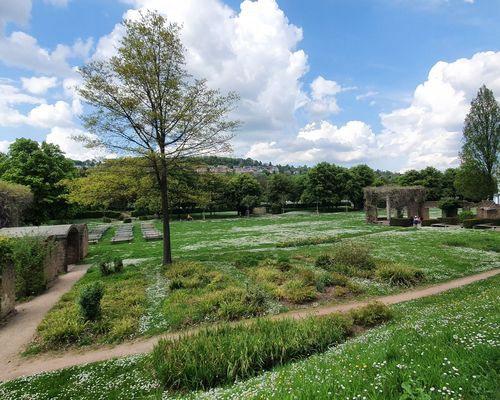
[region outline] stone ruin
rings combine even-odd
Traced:
[[[44,263],[44,273],[49,286],[52,284],[60,273],[64,273],[68,271],[68,265],[75,264],[84,258],[88,253],[88,232],[86,224],[75,224],[71,225],[37,226],[7,228],[0,229],[0,236],[11,238],[18,238],[28,236],[36,236],[41,237],[48,241],[52,240],[55,245],[52,250],[48,255]],[[2,268],[0,279],[0,297],[1,301],[0,318],[2,318],[13,310],[15,305],[15,274],[13,265],[7,265]]]
[[[477,206],[477,217],[475,218],[482,219],[500,219],[500,205],[493,202],[494,201],[488,200],[487,200],[480,202]]]
[[[425,200],[426,194],[426,188],[418,186],[410,186],[406,187],[398,186],[382,186],[380,187],[370,187],[364,188],[364,192],[366,221],[369,223],[378,223],[378,205],[384,202],[387,212],[387,220],[394,218],[404,218],[406,213],[407,218],[417,215],[424,219],[429,219],[429,208],[426,204]]]

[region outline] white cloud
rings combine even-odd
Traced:
[[[219,0],[197,0],[175,1],[153,0],[134,0],[129,2],[139,9],[157,10],[166,15],[169,20],[183,25],[182,40],[187,50],[186,55],[187,67],[194,76],[207,79],[209,84],[224,91],[235,90],[241,97],[235,117],[244,122],[243,130],[254,134],[238,136],[237,141],[249,142],[255,140],[255,134],[265,137],[272,131],[276,132],[294,124],[295,110],[307,103],[308,99],[301,86],[301,79],[308,70],[307,55],[297,47],[302,38],[302,30],[290,23],[285,15],[274,0],[242,1],[239,12],[234,11]],[[122,27],[117,26],[110,34],[99,40],[95,57],[99,58],[108,56],[114,52],[114,47],[123,33]],[[137,18],[137,11],[130,11],[125,14],[130,18]]]
[[[475,97],[480,86],[485,83],[500,99],[500,52],[477,52],[473,57],[460,59],[450,63],[438,62],[430,70],[427,80],[416,88],[409,106],[380,115],[382,127],[381,132],[377,134],[367,125],[360,121],[350,121],[339,127],[327,121],[310,123],[299,131],[295,140],[279,142],[261,142],[252,146],[247,156],[272,161],[274,155],[280,160],[297,164],[304,161],[302,154],[307,154],[311,164],[322,161],[326,161],[350,164],[364,162],[395,166],[402,170],[423,168],[430,165],[443,169],[457,165],[461,142],[463,122],[470,108],[470,102]],[[370,97],[367,92],[362,98]]]
[[[58,7],[67,7],[68,4],[70,0],[44,0],[45,3]]]
[[[12,142],[6,141],[4,140],[0,140],[0,153],[7,153],[9,149],[9,147]]]
[[[71,126],[73,123],[73,115],[71,107],[67,102],[62,101],[58,101],[54,104],[42,104],[39,106],[32,109],[28,115],[28,123],[33,126],[37,127],[50,128],[56,126]]]
[[[15,107],[22,104],[42,104],[44,100],[21,92],[17,87],[9,84],[0,83],[0,126],[7,127],[13,127],[28,123],[27,117],[18,111]]]
[[[364,101],[375,96],[379,94],[377,91],[369,91],[367,92],[356,96],[356,100],[360,101]]]
[[[19,25],[25,25],[29,20],[31,13],[32,4],[31,0],[0,0],[0,37],[2,36],[3,30],[7,22],[13,22]]]
[[[57,85],[57,77],[32,77],[30,78],[21,78],[22,85],[24,89],[33,94],[40,95],[44,94],[50,89]]]
[[[314,117],[323,118],[327,117],[330,115],[339,113],[341,110],[337,103],[336,95],[344,90],[337,82],[330,80],[325,80],[322,76],[318,76],[311,84],[311,94],[312,100],[309,106],[310,110]]]
[[[107,152],[103,149],[99,148],[90,149],[85,147],[82,142],[75,140],[75,137],[88,136],[92,138],[93,135],[80,129],[72,127],[64,127],[54,126],[46,138],[47,143],[57,144],[66,155],[66,157],[76,160],[80,160],[82,161],[92,159],[112,158],[114,155]]]

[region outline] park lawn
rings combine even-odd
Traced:
[[[435,283],[500,267],[500,235],[496,232],[473,230],[391,228],[365,224],[363,213],[315,214],[284,215],[259,218],[176,222],[172,224],[174,254],[181,270],[174,274],[175,268],[164,270],[160,266],[161,242],[146,242],[142,237],[137,223],[134,232],[134,242],[125,244],[110,244],[115,228],[107,232],[99,244],[92,246],[86,262],[96,263],[109,257],[119,257],[137,265],[125,267],[125,277],[133,273],[134,279],[122,286],[120,274],[102,278],[95,266],[56,306],[39,326],[39,337],[30,350],[34,352],[76,345],[118,342],[139,336],[147,336],[220,321],[230,321],[277,313],[298,307],[309,307],[327,303],[338,303],[407,290],[407,287],[393,285],[376,278],[374,271],[366,271],[338,282],[338,277],[332,282],[328,271],[314,265],[317,257],[334,253],[336,244],[331,242],[341,239],[369,246],[377,264],[395,264],[423,271],[426,279],[418,284]],[[113,306],[124,311],[118,312],[104,312],[102,322],[84,324],[79,320],[76,300],[82,285],[97,280],[102,280],[108,297],[114,295]],[[306,244],[314,238],[331,238],[330,242],[317,245]],[[306,245],[281,247],[292,240],[304,241]]]
[[[189,399],[290,399],[389,399],[493,399],[500,391],[500,341],[498,316],[500,312],[500,275],[465,287],[433,296],[393,306],[395,317],[392,322],[368,331],[323,353],[270,371],[245,381],[206,392],[169,393],[163,391],[159,382],[154,378],[149,355],[143,355],[80,366],[18,379],[0,385],[0,397],[6,400],[35,398],[40,399],[116,399],[129,398],[158,399],[180,398]]]

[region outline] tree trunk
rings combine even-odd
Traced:
[[[162,209],[163,233],[163,264],[168,265],[172,264],[171,242],[170,235],[170,220],[169,209],[168,186],[166,172],[165,170],[162,174],[162,181],[160,186]]]

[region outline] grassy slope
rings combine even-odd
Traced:
[[[161,253],[161,242],[146,242],[141,238],[139,224],[136,224],[133,243],[114,245],[110,243],[115,229],[109,230],[99,244],[92,247],[86,262],[95,262],[110,256],[132,259],[150,259],[136,268],[127,267],[125,277],[133,273],[134,279],[126,282],[128,288],[121,287],[119,282],[122,278],[114,276],[103,278],[110,302],[105,302],[104,325],[89,324],[84,328],[79,321],[75,300],[82,284],[102,279],[94,267],[62,300],[48,315],[41,327],[41,332],[45,337],[42,344],[32,347],[33,352],[44,348],[59,348],[61,340],[50,343],[51,338],[68,335],[67,343],[83,344],[126,340],[131,337],[153,334],[195,323],[220,319],[217,315],[206,315],[203,310],[215,303],[225,302],[233,295],[232,288],[242,290],[255,283],[260,284],[251,269],[239,269],[234,266],[234,260],[256,257],[299,256],[301,260],[292,260],[296,268],[314,270],[314,257],[328,252],[332,244],[302,246],[284,249],[274,247],[284,241],[316,237],[355,236],[349,239],[371,244],[376,258],[394,260],[426,270],[429,283],[438,282],[500,266],[500,255],[492,250],[500,250],[500,235],[495,232],[468,230],[446,230],[433,228],[417,230],[409,229],[394,229],[366,224],[362,213],[290,215],[245,219],[228,219],[172,223],[174,254],[181,259],[201,260],[224,277],[219,286],[221,296],[210,295],[211,287],[204,289],[169,291],[167,280],[159,268],[159,257]],[[355,278],[356,283],[365,290],[357,298],[396,292],[403,289],[372,280]],[[243,317],[246,312],[242,304],[233,304],[228,319]],[[278,312],[287,308],[273,300],[268,303],[267,312]],[[313,301],[344,301],[353,297],[319,297]]]
[[[139,356],[88,365],[16,380],[0,385],[0,397],[5,400],[34,398],[38,400],[51,399],[107,399],[140,398],[154,399],[176,397],[210,399],[276,398],[321,399],[460,399],[494,399],[500,392],[500,343],[498,314],[500,316],[500,276],[435,296],[395,306],[396,318],[392,323],[374,329],[323,354],[265,373],[258,377],[228,387],[207,392],[187,393],[180,395],[162,393],[151,374],[147,356]]]

